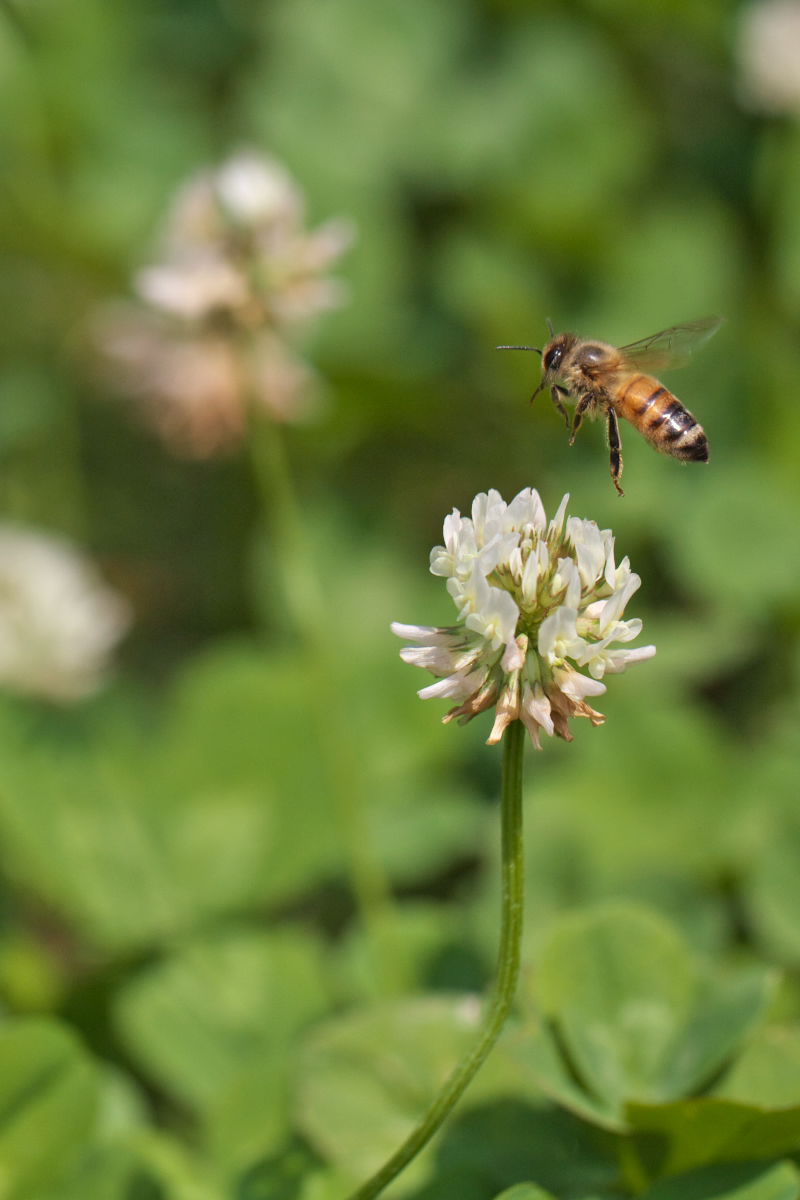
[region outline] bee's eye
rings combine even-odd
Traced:
[[[545,370],[550,371],[557,370],[563,357],[564,351],[562,346],[556,346],[547,353],[544,358],[543,363]]]

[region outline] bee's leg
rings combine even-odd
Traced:
[[[560,397],[569,395],[566,389],[558,385],[554,385],[551,389],[551,395],[555,406],[563,418],[568,429],[570,428],[570,417]]]
[[[593,402],[593,397],[590,392],[581,397],[576,407],[571,427],[570,445],[574,444],[577,433],[580,428],[585,414]]]
[[[607,415],[607,430],[610,453],[610,469],[615,488],[620,496],[625,494],[619,482],[623,468],[623,463],[621,449],[621,443],[617,415],[613,408],[609,407]]]

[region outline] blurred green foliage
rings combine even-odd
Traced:
[[[425,569],[444,514],[481,490],[538,487],[550,512],[569,490],[572,512],[610,527],[644,581],[634,607],[659,655],[608,689],[608,724],[528,756],[526,981],[515,1023],[449,1127],[389,1194],[414,1200],[537,1200],[646,1194],[649,1200],[793,1200],[800,1195],[800,741],[800,474],[800,121],[746,110],[736,67],[737,4],[529,0],[272,0],[5,1],[0,8],[0,306],[0,497],[5,518],[68,534],[90,551],[137,612],[114,684],[70,711],[7,695],[0,705],[0,1199],[5,1200],[335,1200],[393,1150],[468,1040],[496,947],[498,753],[483,746],[487,724],[442,729],[388,633],[389,621],[447,622],[451,603]],[[91,331],[98,306],[127,292],[172,193],[188,173],[245,145],[281,158],[305,189],[313,222],[339,213],[356,219],[360,240],[343,265],[351,302],[316,326],[304,349],[326,382],[327,405],[317,424],[288,431],[288,446],[324,594],[336,709],[333,737],[321,736],[318,664],[292,633],[271,528],[244,452],[201,464],[172,459],[98,369]],[[626,499],[613,494],[600,427],[585,428],[573,449],[550,403],[527,408],[539,362],[493,351],[497,343],[542,342],[546,320],[620,343],[714,311],[728,323],[680,379],[679,393],[708,430],[711,465],[684,468],[625,432]],[[367,801],[360,850],[388,873],[393,901],[362,921],[370,880],[351,880],[353,829],[331,794],[338,787]],[[346,747],[332,767],[327,743]]]

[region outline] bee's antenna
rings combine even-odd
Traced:
[[[541,356],[542,352],[541,348],[521,345],[502,345],[495,348],[499,350],[519,350],[535,352]]]
[[[555,331],[551,319],[546,317],[546,322],[551,339],[555,336]]]

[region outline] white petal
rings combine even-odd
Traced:
[[[590,589],[602,575],[606,565],[606,544],[595,522],[572,517],[569,517],[566,524],[567,535],[575,548],[578,570],[584,587]]]
[[[441,641],[442,635],[449,632],[438,627],[404,624],[397,622],[392,622],[390,628],[392,633],[401,638],[415,641],[424,645],[433,645]]]
[[[462,617],[480,611],[482,606],[487,602],[490,585],[488,584],[479,568],[474,567],[471,574],[460,586],[458,598],[454,595],[455,589],[451,586],[455,581],[451,580],[448,584],[448,589],[459,604]]]
[[[454,574],[455,570],[455,561],[453,556],[445,547],[437,546],[432,549],[430,553],[429,565],[430,573],[436,576],[448,578]]]
[[[494,489],[490,489],[488,493],[482,493],[476,496],[473,502],[471,511],[476,543],[477,547],[484,547],[494,536],[502,531],[502,524],[506,509],[506,505],[500,493]]]
[[[525,660],[525,652],[519,644],[519,639],[515,639],[508,643],[501,660],[501,666],[504,672],[509,673],[520,670],[524,664]]]
[[[604,600],[598,600],[587,605],[581,612],[580,619],[589,622],[597,622],[602,614],[605,602]]]
[[[577,633],[577,611],[561,605],[543,621],[538,634],[538,653],[551,664],[563,660],[566,656],[574,657],[585,650],[586,643]]]
[[[469,581],[465,581],[459,578],[452,577],[447,580],[446,587],[456,606],[460,619],[463,619],[466,614],[472,610],[472,604],[471,593],[469,590]]]
[[[487,584],[485,580],[478,578],[474,592],[475,606],[466,618],[465,622],[466,626],[486,639],[496,649],[514,639],[520,610],[510,593]]]
[[[597,680],[587,677],[576,671],[569,669],[554,672],[554,677],[559,688],[565,695],[577,700],[581,700],[588,696],[595,696],[603,694],[606,690],[605,685]]]
[[[615,586],[615,577],[616,571],[614,555],[614,538],[610,530],[605,530],[601,532],[605,542],[606,552],[606,561],[604,573],[604,578],[607,585],[612,588]]]
[[[487,576],[500,565],[508,561],[518,542],[517,534],[503,535],[495,533],[485,547],[478,552],[476,561],[484,575]]]
[[[506,527],[521,531],[529,527],[540,534],[544,532],[546,525],[546,515],[538,493],[535,489],[525,488],[510,502],[506,515]]]
[[[641,583],[640,577],[634,573],[630,573],[625,581],[605,603],[599,622],[600,631],[604,634],[610,626],[620,618],[629,599],[639,587]]]
[[[633,618],[627,621],[616,621],[607,634],[608,640],[626,642],[632,640],[638,636],[641,632],[643,624],[642,620],[638,618]]]
[[[551,559],[549,547],[545,541],[540,541],[537,550],[537,554],[539,565],[539,571],[540,575],[549,570]]]
[[[554,726],[551,715],[551,705],[540,684],[536,683],[532,688],[527,683],[524,688],[522,701],[523,721],[527,717],[545,730],[550,737],[554,735]]]
[[[451,674],[458,669],[459,664],[455,661],[455,657],[446,648],[438,646],[417,646],[415,647],[404,647],[400,652],[401,659],[408,664],[432,671],[436,675],[443,676]]]
[[[639,618],[624,622],[616,622],[599,641],[588,642],[582,652],[574,657],[579,666],[598,661],[605,655],[609,646],[616,641],[631,641],[641,632],[642,622]],[[593,674],[598,674],[593,669]]]
[[[475,690],[467,681],[468,677],[455,674],[438,681],[418,691],[418,696],[423,699],[433,698],[466,699]]]
[[[461,517],[459,510],[454,508],[451,513],[446,516],[443,523],[443,536],[446,546],[451,552],[455,550],[458,541],[461,535],[464,522]]]
[[[526,604],[531,606],[535,600],[538,588],[539,572],[539,560],[538,556],[534,554],[529,554],[522,573],[521,584],[522,597]]]
[[[554,597],[564,591],[563,603],[569,608],[577,609],[580,601],[581,589],[581,579],[576,564],[572,558],[562,558],[558,560],[557,569],[553,577],[551,588]]]
[[[611,585],[615,591],[620,588],[629,580],[631,573],[630,562],[628,557],[626,556],[616,569]]]
[[[445,519],[443,527],[444,546],[435,546],[430,555],[430,571],[435,575],[448,578],[457,575],[464,578],[471,571],[473,561],[477,552],[472,524],[467,518],[463,518],[455,508]]]
[[[569,494],[565,494],[549,526],[547,536],[547,540],[552,541],[560,537],[564,522],[567,505],[569,501]]]
[[[518,584],[521,580],[524,569],[522,551],[519,545],[516,545],[507,557],[505,565],[511,573],[513,578]]]
[[[629,665],[652,658],[657,652],[654,644],[628,650],[619,649],[606,652],[605,673],[614,674],[624,672]]]

